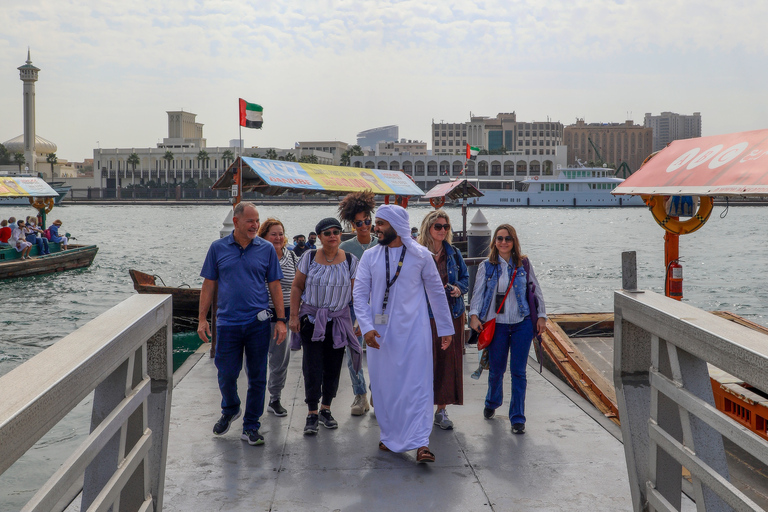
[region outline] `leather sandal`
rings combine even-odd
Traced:
[[[381,451],[389,452],[390,450],[384,443],[380,441],[378,446]]]
[[[417,451],[416,461],[419,463],[425,463],[429,462],[430,463],[435,461],[435,457],[433,453],[429,450],[427,446],[419,447]]]

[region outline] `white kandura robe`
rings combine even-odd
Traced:
[[[443,336],[454,334],[453,323],[445,292],[433,258],[414,255],[412,249],[407,250],[399,277],[390,289],[387,311],[389,317],[387,325],[374,324],[375,315],[381,313],[386,283],[385,251],[382,245],[365,251],[359,263],[353,292],[355,313],[363,334],[375,329],[381,336],[377,340],[381,349],[367,348],[367,357],[372,393],[377,420],[381,430],[380,439],[392,452],[402,452],[428,445],[433,423],[433,369],[432,338],[427,303],[427,295],[436,321],[438,335]],[[390,278],[394,276],[403,247],[389,248]]]

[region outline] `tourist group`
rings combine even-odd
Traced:
[[[288,415],[280,401],[291,350],[301,350],[307,416],[303,434],[316,435],[320,425],[331,430],[339,427],[331,412],[345,356],[355,396],[350,414],[363,415],[374,405],[380,432],[379,450],[400,453],[416,449],[416,462],[434,462],[435,456],[428,447],[433,424],[443,429],[453,428],[446,406],[463,404],[463,374],[462,361],[466,308],[463,296],[468,292],[469,274],[461,253],[453,246],[450,219],[444,209],[430,212],[417,230],[412,230],[407,211],[398,205],[376,206],[373,192],[348,193],[338,206],[339,216],[320,220],[308,239],[298,234],[292,250],[288,248],[283,223],[272,217],[262,222],[255,204],[241,201],[234,209],[234,232],[211,244],[200,274],[204,279],[200,300],[198,334],[203,341],[210,341],[211,329],[207,317],[217,289],[215,362],[221,396],[221,416],[212,429],[214,434],[223,435],[243,412],[242,439],[252,445],[264,444],[259,421],[265,409],[278,416]],[[513,434],[525,433],[526,366],[532,338],[544,329],[546,314],[542,293],[531,264],[521,250],[516,230],[504,223],[494,230],[488,257],[479,265],[469,311],[471,329],[482,332],[495,319],[492,341],[486,350],[489,379],[483,416],[490,420],[503,402],[503,378],[509,358],[512,385],[509,414]],[[249,386],[243,409],[237,390],[237,380],[244,361]],[[342,222],[354,231],[354,237],[342,242]],[[362,367],[363,347],[367,347],[368,383]]]
[[[12,247],[21,255],[21,259],[31,259],[30,252],[33,246],[37,246],[39,255],[45,255],[50,254],[49,247],[49,241],[61,244],[61,249],[66,251],[68,244],[68,237],[59,235],[58,231],[62,224],[61,220],[55,220],[48,229],[42,230],[37,225],[38,219],[31,215],[24,220],[11,217],[0,221],[0,249]]]

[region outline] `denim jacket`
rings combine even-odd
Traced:
[[[493,302],[496,294],[501,292],[497,291],[500,274],[499,273],[500,265],[491,264],[487,259],[483,262],[486,276],[481,276],[478,271],[478,279],[485,279],[485,284],[482,297],[482,305],[478,315],[481,321],[485,321],[496,316],[496,311],[490,311]],[[524,318],[530,314],[530,310],[526,299],[527,283],[527,275],[522,264],[517,270],[513,286],[510,295],[514,294],[520,315]],[[512,265],[507,265],[508,279],[512,277],[513,271]],[[498,309],[498,305],[493,305]]]
[[[447,260],[448,283],[458,287],[463,295],[455,298],[449,296],[449,304],[451,308],[452,318],[459,318],[465,311],[465,305],[463,296],[468,292],[469,282],[469,273],[460,251],[443,240],[443,249],[445,252]],[[432,312],[430,307],[429,312],[429,317],[433,318]]]

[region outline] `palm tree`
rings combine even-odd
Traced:
[[[364,154],[361,147],[358,145],[354,145],[342,153],[341,158],[340,164],[343,166],[349,166],[351,163],[351,156],[363,156]]]
[[[266,159],[275,160],[279,159],[278,158],[277,152],[273,149],[271,148],[266,151],[265,156]]]
[[[315,155],[303,155],[298,161],[303,163],[307,163],[318,164],[319,160],[317,156]]]
[[[284,160],[286,161],[290,161],[295,162],[296,160],[294,153],[290,152],[289,152],[285,155]]]
[[[222,158],[225,164],[225,169],[229,167],[230,162],[234,160],[234,155],[232,151],[231,150],[227,150],[222,153]]]
[[[26,163],[26,161],[23,153],[22,152],[18,152],[13,155],[13,161],[18,165],[19,169],[19,173],[21,173],[21,166]]]
[[[140,164],[140,158],[137,153],[133,152],[129,156],[126,163],[132,166],[132,183],[136,182],[135,181],[135,173],[136,165]]]
[[[250,153],[250,157],[255,158],[263,158],[260,154],[256,153],[252,153],[251,155]]]
[[[164,153],[163,159],[167,161],[166,170],[166,186],[168,183],[168,179],[171,163],[174,159],[174,155],[172,151],[168,150]]]
[[[51,166],[51,178],[53,181],[54,175],[54,165],[58,163],[58,161],[57,157],[55,153],[51,153],[47,155],[46,160]]]

